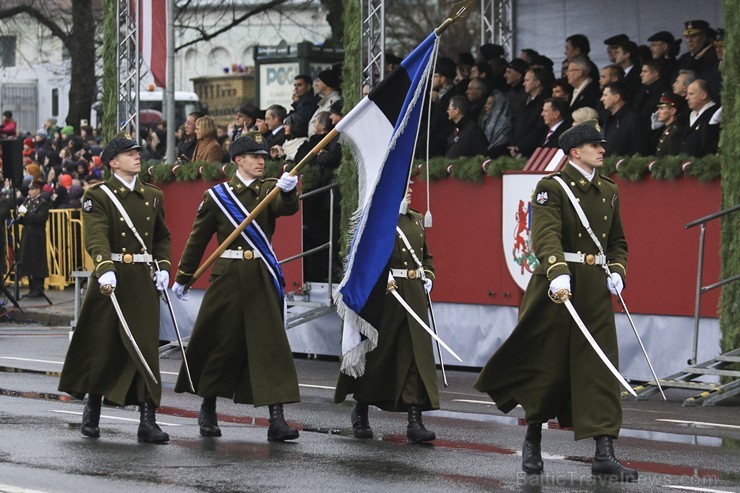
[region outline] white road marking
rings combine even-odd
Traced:
[[[475,404],[491,405],[495,405],[495,402],[489,400],[487,401],[476,400],[464,399],[452,399],[453,402],[457,402]],[[521,408],[521,405],[517,405],[516,408]]]
[[[318,389],[335,390],[335,387],[329,386],[316,385],[308,384],[299,384],[299,387],[314,388]]]
[[[63,365],[63,362],[55,361],[44,360],[24,358],[5,356],[0,356],[0,359],[29,362],[44,363],[52,364]]]
[[[33,490],[29,489],[10,485],[0,484],[0,492],[3,493],[47,493],[40,490]]]
[[[656,421],[665,422],[675,423],[680,424],[686,424],[699,426],[710,427],[714,427],[734,429],[740,429],[740,426],[736,425],[732,425],[719,423],[715,423],[696,421],[677,420],[671,419],[656,419]]]
[[[101,418],[105,418],[113,420],[132,422],[138,423],[139,419],[126,418],[107,415],[101,414]],[[69,411],[65,410],[52,410],[54,409],[48,411],[50,412],[64,414],[68,414],[82,416],[82,412]],[[157,424],[167,426],[171,426],[178,427],[184,425],[174,423],[170,423],[157,420]]]
[[[722,490],[706,488],[694,487],[675,485],[662,485],[663,488],[673,489],[677,490],[698,492],[711,493],[732,493],[732,490]]]

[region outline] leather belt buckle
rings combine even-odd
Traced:
[[[417,271],[413,269],[409,269],[407,273],[408,278],[411,279],[415,279],[417,276]]]
[[[251,250],[245,250],[243,254],[243,258],[247,260],[249,260],[253,259],[254,255],[253,251]]]
[[[122,258],[123,263],[128,264],[132,263],[134,259],[132,254],[128,253],[127,253],[123,255]]]
[[[585,263],[588,265],[595,265],[596,261],[596,258],[594,254],[587,254],[585,257]]]

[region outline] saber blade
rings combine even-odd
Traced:
[[[388,289],[393,295],[412,317],[418,322],[423,329],[457,360],[463,363],[463,361],[442,339],[437,336],[406,302],[400,295],[395,288]]]
[[[448,385],[441,347],[439,341],[435,341],[438,353],[443,381],[445,388],[449,386]],[[434,332],[438,335],[435,317],[431,301],[430,294],[426,292],[426,297],[428,305],[430,317],[431,327]]]
[[[562,302],[566,307],[579,328],[591,346],[610,371],[627,390],[631,394],[635,397],[637,397],[636,393],[610,361],[603,351],[598,345],[576,311],[570,299],[565,298]]]
[[[158,382],[151,369],[145,359],[130,330],[130,329],[124,317],[117,299],[114,292],[112,290],[109,295],[124,331],[129,339],[140,361],[150,376],[154,381],[156,385]]]
[[[175,316],[170,297],[169,296],[168,289],[165,285],[165,288],[162,292],[164,301],[167,306],[173,322],[178,343],[183,360],[184,365],[191,391],[195,393],[194,385],[192,379],[181,336],[178,324]]]
[[[630,313],[627,308],[626,304],[621,294],[622,293],[618,293],[618,297],[626,314],[631,326],[640,346],[643,353],[649,366],[658,388],[664,400],[667,400],[662,387],[658,378],[639,334]]]

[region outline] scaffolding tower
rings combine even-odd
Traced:
[[[366,86],[371,90],[385,75],[385,0],[366,0],[362,2],[361,23],[361,62],[362,66],[361,83],[360,89]]]
[[[513,37],[513,16],[514,0],[481,0],[481,44],[492,43],[500,45],[504,48],[505,56],[508,59],[515,58],[515,49]]]
[[[119,130],[128,132],[138,140],[139,116],[139,91],[140,69],[139,34],[139,11],[136,7],[136,2],[129,0],[118,0],[116,9],[117,27],[117,81],[118,93],[117,124]]]

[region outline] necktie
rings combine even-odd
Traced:
[[[547,134],[544,142],[545,144],[549,141],[552,136],[554,132],[552,129],[550,129]]]

